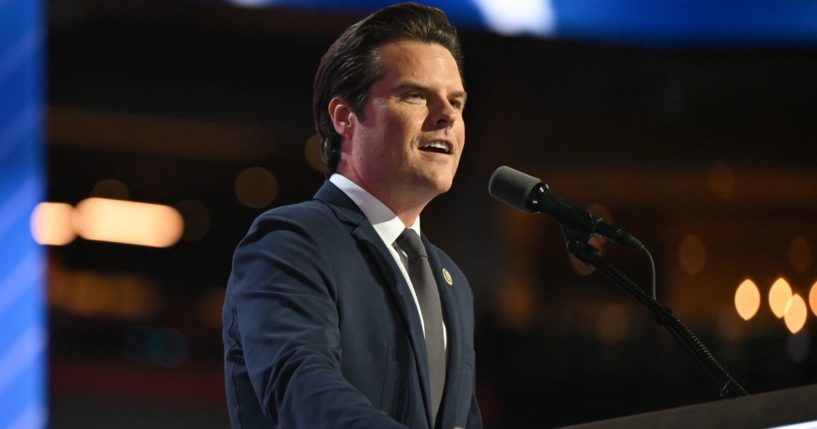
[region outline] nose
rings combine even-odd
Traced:
[[[434,122],[438,127],[443,128],[450,128],[456,121],[459,117],[460,113],[448,100],[441,101],[436,113]]]

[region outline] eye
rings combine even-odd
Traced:
[[[404,95],[403,98],[407,100],[414,101],[424,101],[426,98],[424,94],[419,92],[411,92]]]
[[[460,99],[453,99],[448,102],[452,105],[451,106],[458,110],[462,110],[464,107],[464,102]]]

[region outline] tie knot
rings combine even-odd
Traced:
[[[426,250],[418,234],[413,230],[407,227],[399,236],[396,241],[399,247],[406,253],[409,258],[423,257],[427,257]]]

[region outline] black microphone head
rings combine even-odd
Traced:
[[[490,179],[489,184],[489,194],[495,198],[521,210],[529,212],[534,212],[528,204],[531,193],[536,187],[542,183],[539,179],[509,167],[505,166],[500,166],[495,170]]]

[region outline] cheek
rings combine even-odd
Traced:
[[[460,120],[459,124],[455,125],[455,131],[456,135],[461,147],[464,147],[465,143],[465,127],[464,123]]]
[[[369,130],[368,140],[371,145],[379,145],[380,147],[372,147],[371,150],[377,151],[384,155],[396,155],[400,148],[412,144],[417,135],[421,133],[426,117],[419,109],[405,109],[393,108],[378,111],[367,117],[367,123],[373,124]]]
[[[404,115],[397,115],[390,118],[384,125],[385,142],[395,151],[401,150],[398,148],[412,145],[416,137],[420,134],[422,127],[422,122],[413,117]]]
[[[399,127],[404,134],[412,135],[421,132],[427,116],[418,111],[416,112],[411,111],[407,112],[403,112],[400,114],[395,116],[395,125]]]

